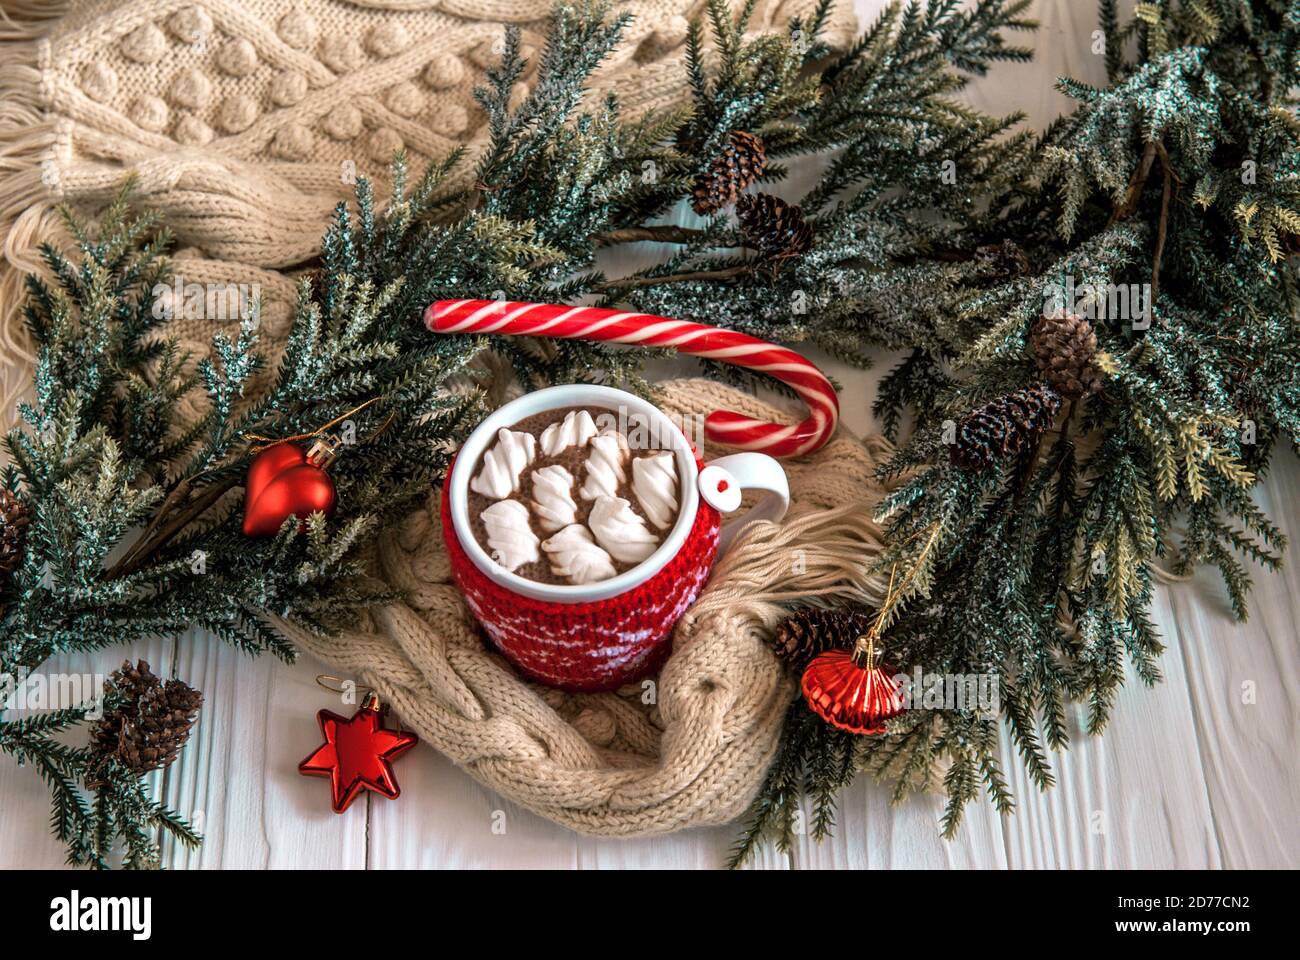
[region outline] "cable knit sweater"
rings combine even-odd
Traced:
[[[71,4],[0,0],[0,95],[0,225],[6,233],[0,270],[0,351],[10,363],[7,396],[30,357],[19,318],[22,273],[38,268],[35,246],[59,231],[54,206],[63,201],[91,211],[114,192],[128,171],[139,179],[139,201],[161,211],[178,242],[185,282],[259,284],[264,298],[263,328],[273,342],[287,330],[294,284],[278,270],[313,257],[333,205],[351,195],[356,175],[367,175],[381,184],[395,149],[404,148],[415,171],[461,144],[478,145],[484,136],[482,113],[471,96],[485,66],[499,57],[504,23],[519,26],[527,53],[540,49],[553,0],[133,0]],[[698,13],[702,0],[622,0],[613,9],[634,15],[621,47],[593,78],[596,91],[615,89],[630,114],[671,104],[684,94],[683,50],[688,18]],[[758,0],[752,29],[768,29],[811,10],[815,0]],[[202,355],[214,330],[211,319],[177,323],[185,348]],[[847,3],[826,34],[838,46],[849,42],[855,26]],[[534,75],[522,79],[520,97]]]

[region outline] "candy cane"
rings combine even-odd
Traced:
[[[793,388],[806,402],[811,416],[795,426],[767,422],[724,410],[711,412],[705,419],[705,435],[709,440],[743,450],[756,450],[775,456],[797,456],[819,449],[835,430],[840,412],[835,389],[820,370],[800,354],[739,332],[659,316],[597,308],[491,300],[436,301],[425,310],[424,320],[431,332],[444,333],[539,336],[630,344],[648,347],[672,347],[685,354],[723,361],[770,375]]]

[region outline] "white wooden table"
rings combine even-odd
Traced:
[[[844,795],[836,836],[820,846],[804,838],[788,856],[765,850],[755,864],[768,868],[995,867],[1186,868],[1300,866],[1300,735],[1300,681],[1295,624],[1300,617],[1300,564],[1293,551],[1281,576],[1258,572],[1250,624],[1232,622],[1222,587],[1209,573],[1178,587],[1159,589],[1153,614],[1168,647],[1161,663],[1165,682],[1151,690],[1129,677],[1104,738],[1089,738],[1075,725],[1074,749],[1053,758],[1058,786],[1045,794],[1032,787],[1004,736],[1005,766],[1019,805],[1015,815],[1001,818],[986,802],[971,806],[958,839],[947,843],[939,837],[940,797],[927,795],[891,809],[886,788],[861,780]],[[141,657],[203,690],[207,699],[190,745],[158,782],[169,804],[196,819],[207,840],[196,853],[167,847],[166,863],[174,867],[715,867],[723,862],[736,831],[721,827],[638,841],[599,841],[580,837],[505,802],[423,745],[404,757],[397,768],[403,796],[395,802],[370,797],[340,816],[330,812],[325,781],[299,776],[295,765],[318,744],[316,710],[337,705],[314,681],[327,668],[307,657],[292,667],[267,658],[253,661],[206,635],[196,633],[100,655],[62,658],[51,670],[107,673],[126,656]],[[1070,0],[1038,0],[1040,58],[1032,65],[1003,65],[967,91],[972,103],[994,112],[1026,111],[1039,128],[1068,105],[1050,84],[1061,73],[1103,83],[1101,60],[1090,53],[1094,4]],[[64,851],[47,833],[48,797],[40,778],[3,757],[0,770],[0,867],[60,866]],[[1300,465],[1285,451],[1258,496],[1272,517],[1294,538],[1300,535]],[[894,358],[884,358],[866,375],[827,361],[826,366],[846,385],[842,401],[847,425],[859,433],[872,430],[869,408],[876,382]],[[884,0],[857,0],[860,22],[874,18]]]

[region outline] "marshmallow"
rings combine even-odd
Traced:
[[[547,552],[552,572],[556,575],[565,577],[575,584],[585,584],[612,578],[616,573],[616,569],[608,553],[595,543],[589,530],[580,524],[572,524],[542,543],[542,548]]]
[[[575,445],[582,446],[597,434],[597,428],[590,413],[584,409],[567,413],[563,421],[554,423],[545,428],[540,437],[540,442],[543,453],[547,456],[557,456],[569,447]]]
[[[666,451],[635,459],[632,463],[633,491],[644,513],[657,528],[664,529],[671,525],[677,512],[675,455],[671,452]]]
[[[537,561],[539,557],[539,539],[532,531],[529,522],[529,509],[517,500],[500,500],[485,508],[481,514],[487,533],[488,545],[494,560],[508,571],[513,572],[520,566]]]
[[[532,505],[540,525],[547,531],[552,533],[576,522],[576,504],[571,495],[574,479],[564,466],[556,464],[532,471]]]
[[[520,476],[524,468],[535,459],[537,440],[532,434],[503,428],[498,431],[498,443],[485,454],[482,468],[478,476],[472,479],[470,487],[474,492],[493,499],[503,499],[519,489]]]
[[[591,452],[585,464],[586,479],[580,491],[581,498],[594,501],[600,497],[616,497],[620,486],[626,479],[625,464],[630,453],[626,436],[615,430],[607,429],[591,439],[589,445]]]
[[[588,518],[588,524],[598,543],[618,561],[624,563],[639,563],[651,555],[658,545],[658,538],[647,526],[644,520],[633,511],[629,502],[623,498],[602,496],[596,500]]]

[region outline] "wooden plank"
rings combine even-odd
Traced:
[[[1044,793],[1031,782],[1005,730],[1001,742],[1002,766],[1017,803],[1016,813],[1003,818],[984,797],[967,808],[961,830],[952,842],[941,840],[939,822],[944,807],[940,794],[913,796],[897,807],[888,806],[889,787],[861,779],[846,792],[836,836],[820,845],[805,838],[795,853],[796,866],[1037,868],[1210,867],[1219,865],[1212,816],[1203,785],[1204,776],[1196,750],[1195,723],[1186,692],[1187,682],[1175,647],[1165,657],[1166,682],[1151,690],[1131,676],[1119,697],[1105,738],[1086,736],[1082,707],[1072,708],[1072,747],[1068,752],[1050,754],[1057,785]],[[1157,606],[1157,622],[1166,622]]]
[[[844,794],[835,838],[819,846],[804,836],[788,857],[767,847],[754,864],[760,868],[1293,867],[1300,865],[1300,837],[1293,828],[1300,778],[1295,630],[1300,586],[1293,551],[1286,574],[1258,576],[1251,624],[1235,626],[1225,614],[1222,589],[1211,576],[1159,591],[1153,614],[1170,647],[1162,660],[1165,682],[1151,691],[1129,680],[1104,739],[1078,734],[1069,753],[1053,758],[1058,785],[1046,794],[1031,786],[1004,738],[1005,766],[1018,799],[1017,813],[1000,818],[986,801],[971,806],[961,833],[950,843],[939,838],[940,797],[926,794],[891,808],[887,788],[861,779]],[[169,802],[185,813],[200,812],[209,839],[195,854],[167,846],[167,863],[180,867],[712,867],[723,861],[735,834],[729,827],[691,831],[669,837],[622,841],[582,838],[497,797],[426,746],[406,755],[398,770],[404,793],[395,803],[374,798],[339,817],[330,812],[323,782],[298,776],[295,765],[319,741],[314,712],[331,702],[313,680],[324,668],[311,661],[290,668],[268,659],[250,660],[208,637],[192,633],[175,644],[157,640],[130,651],[202,688],[208,700],[191,743],[161,785]],[[996,113],[1023,108],[1040,129],[1069,103],[1051,84],[1061,73],[1099,82],[1102,61],[1089,50],[1094,4],[1038,3],[1034,14],[1043,21],[1034,65],[1001,65],[965,93],[972,103]],[[0,759],[0,867],[59,866],[63,849],[47,834],[48,796],[37,775]],[[883,356],[867,375],[832,362],[826,368],[843,382],[844,423],[859,433],[873,428],[868,409],[877,383],[894,359]],[[1261,488],[1261,501],[1290,534],[1300,532],[1295,494],[1300,471],[1285,453],[1277,471]],[[121,663],[123,651],[55,660],[48,669],[105,673]],[[655,248],[638,244],[608,257],[611,268],[625,271],[647,261]],[[884,0],[860,0],[854,5],[863,23],[875,16]],[[661,375],[695,371],[691,363],[665,364]]]
[[[1000,832],[989,818],[973,817],[957,840],[949,843],[942,839],[938,824],[943,806],[937,794],[917,794],[898,806],[890,805],[891,787],[861,777],[843,792],[832,837],[819,842],[804,834],[791,852],[795,869],[856,869],[860,870],[973,868],[1006,867]],[[805,822],[812,811],[804,804]]]
[[[368,866],[374,869],[401,868],[514,868],[521,869],[588,868],[619,869],[643,866],[711,868],[723,865],[736,832],[727,827],[686,831],[668,836],[625,840],[599,839],[579,836],[522,808],[473,780],[469,775],[425,745],[402,759],[399,772],[403,795],[391,803],[377,798],[372,801]],[[757,863],[764,866],[784,866],[784,857],[767,850]]]
[[[45,783],[31,766],[20,767],[8,754],[0,757],[0,857],[0,869],[47,869],[65,866],[66,850],[49,832],[50,796]],[[70,654],[52,658],[43,665],[39,672],[49,678],[59,675],[80,674],[93,679],[86,689],[97,686],[126,660],[145,659],[159,675],[166,675],[171,659],[170,641],[155,639],[125,648],[89,653]],[[69,743],[84,743],[89,733],[84,725],[68,732],[63,739]],[[162,774],[157,772],[150,779],[152,789],[159,790]],[[27,716],[28,711],[16,710],[7,717]]]
[[[884,803],[884,788],[859,781],[846,795],[842,826],[836,839],[820,847],[802,844],[794,859],[799,866],[934,866],[1029,867],[1216,866],[1219,862],[1215,828],[1195,740],[1195,717],[1186,690],[1197,681],[1187,678],[1177,646],[1181,633],[1168,607],[1168,591],[1162,591],[1155,612],[1160,625],[1171,638],[1171,651],[1165,656],[1166,684],[1150,692],[1131,684],[1121,694],[1105,740],[1077,734],[1071,752],[1053,759],[1059,786],[1044,794],[1031,785],[1004,733],[1004,766],[1019,802],[1016,815],[1000,818],[986,801],[970,807],[960,836],[949,845],[938,839],[939,799],[914,799],[891,811]],[[1070,75],[1092,82],[1104,82],[1104,62],[1090,49],[1096,14],[1094,4],[1036,4],[1033,12],[1041,21],[1033,64],[1003,65],[965,90],[966,99],[990,113],[1027,112],[1029,125],[1041,129],[1071,103],[1052,86],[1056,75]],[[845,423],[858,429],[857,410],[845,391]],[[872,15],[882,3],[858,2],[859,18]],[[905,823],[902,843],[892,844],[893,831]],[[871,395],[874,385],[853,386]],[[917,811],[925,811],[924,822],[917,822]]]
[[[299,775],[296,765],[322,741],[315,714],[322,708],[350,711],[314,682],[317,675],[330,671],[310,656],[291,667],[269,656],[253,659],[214,639],[197,633],[183,637],[177,651],[177,674],[206,693],[199,726],[181,759],[169,769],[165,790],[167,802],[184,815],[194,817],[206,837],[203,846],[192,852],[173,842],[167,843],[168,864],[177,867],[226,868],[362,868],[365,864],[366,810],[360,803],[338,816],[330,808],[328,781]]]
[[[127,659],[146,659],[159,675],[176,675],[205,693],[205,703],[188,744],[175,764],[150,778],[153,791],[181,814],[194,819],[206,837],[199,851],[188,851],[169,837],[163,840],[163,863],[172,867],[359,867],[364,865],[365,816],[335,816],[330,809],[325,782],[297,775],[296,763],[320,741],[314,712],[329,703],[329,695],[314,684],[322,665],[310,661],[291,667],[269,658],[254,660],[201,631],[192,631],[175,640],[159,639],[121,649],[51,659],[44,672],[106,675]],[[20,768],[6,756],[0,764],[0,867],[57,867],[64,864],[64,848],[48,834],[49,795],[34,770]]]
[[[1033,33],[1012,33],[1009,38],[1010,43],[1034,48],[1034,59],[1028,63],[997,63],[984,77],[974,77],[962,93],[960,98],[982,111],[999,117],[1022,111],[1026,116],[1023,128],[1042,131],[1059,116],[1074,109],[1076,102],[1055,88],[1057,77],[1067,76],[1100,86],[1107,84],[1104,55],[1093,52],[1093,32],[1098,27],[1096,2],[1060,2],[1056,0],[1038,0],[1026,15],[1039,21],[1039,29]],[[867,22],[862,10],[882,8],[888,0],[856,0],[860,23]],[[1131,15],[1133,0],[1121,0],[1122,15]],[[966,0],[965,7],[973,6],[973,0]]]
[[[1194,718],[1194,744],[1199,752],[1222,865],[1229,868],[1294,868],[1300,864],[1300,833],[1294,828],[1300,801],[1300,709],[1295,692],[1300,686],[1296,623],[1300,618],[1300,570],[1293,545],[1281,574],[1256,571],[1250,621],[1243,625],[1231,620],[1226,594],[1216,571],[1202,571],[1189,589],[1166,591],[1170,614],[1179,630],[1187,693]],[[1300,531],[1300,506],[1294,493],[1300,485],[1300,463],[1285,449],[1258,491],[1257,501],[1295,543]]]

